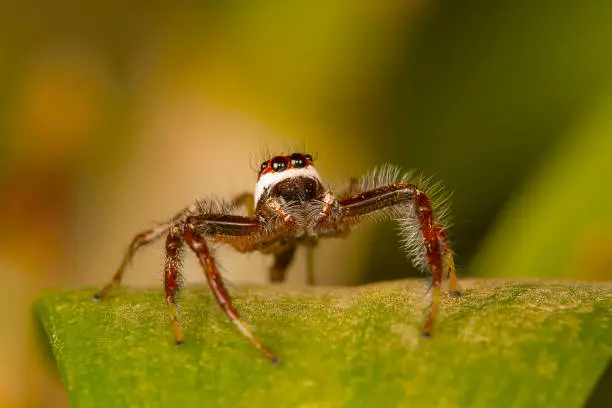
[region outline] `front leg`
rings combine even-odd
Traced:
[[[336,203],[338,208],[336,215],[339,221],[335,222],[319,222],[319,229],[321,233],[333,233],[334,229],[339,229],[338,225],[351,226],[369,217],[386,216],[398,220],[404,248],[408,250],[414,264],[421,270],[430,272],[432,276],[432,295],[427,319],[422,330],[423,337],[430,337],[439,307],[440,290],[443,277],[449,277],[451,294],[456,296],[460,294],[457,283],[456,274],[451,247],[443,225],[435,215],[429,198],[422,190],[411,184],[393,184],[360,193]]]
[[[186,218],[183,234],[185,240],[189,247],[196,255],[200,264],[203,267],[208,284],[218,304],[226,315],[250,342],[266,357],[273,363],[277,363],[277,359],[272,352],[265,347],[253,334],[248,325],[242,320],[237,311],[233,306],[230,296],[226,289],[222,278],[217,269],[215,261],[204,237],[208,236],[217,241],[227,243],[242,251],[251,251],[256,249],[266,237],[263,227],[257,218],[227,215],[202,214]]]

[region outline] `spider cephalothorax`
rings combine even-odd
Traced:
[[[166,235],[166,259],[164,273],[165,300],[169,308],[171,321],[177,344],[184,343],[184,335],[178,319],[176,296],[180,286],[180,272],[184,249],[187,245],[195,254],[204,270],[207,280],[220,307],[239,329],[266,357],[275,362],[276,358],[252,333],[233,306],[209,248],[210,244],[226,244],[241,252],[260,251],[274,256],[274,262],[270,270],[271,281],[282,281],[298,246],[314,247],[319,238],[344,236],[356,225],[363,221],[374,218],[392,218],[398,220],[403,247],[418,268],[432,275],[432,297],[426,322],[422,330],[424,336],[430,336],[438,307],[442,278],[449,278],[451,294],[459,295],[452,252],[442,219],[446,211],[432,204],[431,197],[436,195],[435,188],[419,187],[410,175],[402,175],[396,167],[387,165],[373,171],[361,179],[352,180],[348,188],[337,196],[331,189],[324,186],[309,154],[295,153],[272,157],[261,164],[254,194],[242,194],[230,203],[211,200],[196,202],[166,222],[139,234],[132,240],[113,279],[99,292],[94,295],[94,300],[103,300],[121,280],[127,266],[137,249]],[[246,207],[248,216],[240,215],[239,206]]]

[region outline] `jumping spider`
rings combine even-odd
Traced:
[[[99,292],[93,296],[94,300],[103,300],[121,281],[127,266],[138,249],[166,235],[166,256],[164,274],[165,297],[177,345],[184,343],[184,334],[178,319],[179,315],[175,299],[180,286],[180,274],[185,244],[195,253],[204,271],[208,283],[220,307],[248,340],[265,356],[273,362],[278,360],[254,335],[233,306],[209,248],[209,244],[227,244],[240,252],[260,251],[274,256],[274,263],[270,270],[271,281],[282,281],[298,245],[314,246],[320,237],[345,237],[356,224],[371,218],[391,218],[398,221],[403,245],[415,265],[422,271],[432,274],[431,299],[427,319],[422,330],[423,336],[430,336],[439,305],[440,288],[443,277],[449,278],[451,295],[459,296],[459,292],[451,247],[442,220],[445,211],[433,207],[430,198],[436,192],[428,188],[428,193],[411,182],[409,175],[401,175],[399,169],[389,165],[381,167],[359,180],[352,180],[347,190],[338,195],[323,185],[310,154],[295,153],[285,156],[275,156],[261,164],[254,194],[244,194],[229,203],[213,200],[199,201],[179,213],[168,221],[135,236],[127,250],[117,271],[110,282]],[[247,206],[248,216],[238,215],[238,206]]]

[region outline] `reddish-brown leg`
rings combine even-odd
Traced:
[[[181,285],[181,272],[183,252],[183,241],[178,228],[174,227],[172,231],[168,234],[166,241],[166,256],[164,274],[165,300],[169,310],[170,320],[173,330],[176,342],[179,345],[183,344],[185,339],[183,331],[179,321],[179,311],[175,297]]]
[[[101,290],[93,295],[93,300],[98,301],[104,300],[111,291],[120,284],[124,274],[135,253],[138,249],[155,241],[168,231],[169,226],[165,224],[160,226],[143,232],[135,236],[130,245],[125,252],[122,261],[110,282],[105,285]]]
[[[310,246],[306,247],[306,275],[307,283],[310,285],[314,285],[315,283],[314,266],[314,247]]]
[[[458,284],[456,274],[456,269],[454,263],[452,248],[451,247],[444,230],[441,230],[441,244],[443,255],[444,262],[445,274],[449,279],[449,295],[453,297],[457,297],[461,296],[461,291]]]
[[[198,208],[196,203],[179,213],[167,222],[161,224],[156,227],[140,233],[134,237],[131,243],[125,252],[122,261],[110,282],[103,287],[99,292],[95,293],[91,298],[95,301],[103,301],[113,289],[119,285],[128,266],[137,250],[144,246],[154,242],[170,230],[171,226],[184,220],[189,212],[193,212]]]
[[[432,331],[434,322],[438,312],[440,297],[440,290],[442,279],[443,260],[441,255],[440,240],[442,231],[440,225],[433,219],[433,212],[429,200],[425,194],[419,190],[415,188],[413,194],[413,203],[421,229],[423,240],[426,250],[427,258],[427,262],[432,274],[432,294],[428,317],[422,331],[423,337],[429,337]]]
[[[217,270],[216,265],[204,238],[195,233],[195,226],[190,223],[191,216],[187,221],[184,232],[185,240],[191,249],[196,255],[205,272],[207,281],[215,297],[217,302],[223,311],[251,343],[266,357],[273,363],[277,363],[277,359],[272,352],[267,349],[263,345],[252,333],[250,329],[241,318],[232,304],[231,299],[224,285],[221,277]]]
[[[441,282],[445,272],[450,279],[451,295],[457,296],[459,293],[452,253],[451,249],[443,229],[439,222],[435,219],[429,198],[415,186],[410,184],[399,184],[381,187],[368,191],[360,193],[339,202],[340,211],[346,222],[350,224],[360,217],[393,206],[404,204],[413,206],[414,214],[417,218],[427,261],[427,266],[432,275],[432,294],[427,319],[422,330],[423,337],[427,337],[431,335],[439,307]]]
[[[284,247],[278,252],[274,254],[274,263],[270,269],[270,281],[275,282],[283,282],[285,279],[286,271],[289,266],[293,260],[296,249],[296,245],[289,245]]]

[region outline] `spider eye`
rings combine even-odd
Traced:
[[[285,170],[287,166],[287,162],[285,158],[280,156],[274,158],[271,162],[271,166],[274,172],[281,172]]]
[[[268,166],[268,162],[266,161],[267,162],[263,162],[260,167],[261,170],[265,170]]]
[[[310,154],[306,154],[305,157],[308,162],[308,163],[312,163],[313,161],[313,159],[311,155]]]
[[[301,154],[297,153],[295,153],[291,155],[290,159],[290,163],[293,167],[298,168],[302,168],[306,166],[307,164],[306,158]]]

